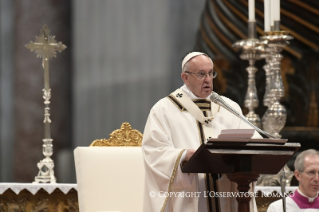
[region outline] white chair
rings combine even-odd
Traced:
[[[142,134],[136,130],[132,130],[128,123],[123,123],[120,130],[115,130],[110,135],[110,139],[105,139],[95,140],[90,147],[77,147],[74,151],[78,192],[79,208],[80,212],[110,211],[133,212],[141,212],[143,203],[144,175],[144,169],[142,152],[141,147]]]

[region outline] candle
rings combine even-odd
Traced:
[[[280,0],[273,0],[274,4],[274,11],[275,9],[274,16],[274,21],[280,21]]]
[[[271,21],[270,19],[271,23],[270,21],[271,26],[274,26],[274,21],[280,21],[280,0],[271,0],[270,6],[271,14]]]
[[[255,0],[249,0],[249,9],[248,7],[249,11],[249,21],[255,21]]]
[[[270,0],[270,26],[274,26],[274,19],[275,15],[274,12],[275,14],[274,4],[275,6],[274,0]]]
[[[264,0],[264,31],[266,32],[270,31],[270,0]]]

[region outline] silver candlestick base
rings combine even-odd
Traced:
[[[33,183],[56,183],[56,179],[54,175],[54,163],[50,156],[52,156],[53,152],[53,147],[52,143],[53,139],[43,139],[43,155],[46,156],[46,157],[37,164],[39,171],[38,176],[35,177],[35,182]]]
[[[43,153],[46,157],[37,164],[39,171],[38,175],[35,178],[35,182],[33,183],[56,183],[56,179],[54,175],[54,163],[52,159],[50,157],[52,154],[53,153],[52,148],[53,147],[52,142],[54,140],[50,139],[43,139],[44,144],[43,145]]]

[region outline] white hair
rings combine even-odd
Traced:
[[[306,156],[318,156],[319,158],[319,151],[313,149],[309,149],[309,150],[304,151],[299,154],[295,160],[294,164],[295,170],[298,170],[300,172],[304,171],[304,160]]]

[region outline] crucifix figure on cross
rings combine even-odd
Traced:
[[[44,110],[44,121],[45,133],[43,141],[43,153],[46,158],[40,161],[37,165],[39,169],[38,176],[35,177],[35,183],[56,183],[56,179],[54,175],[54,162],[50,157],[53,153],[53,148],[50,130],[50,122],[51,124],[50,115],[50,109],[49,107],[51,95],[51,91],[49,81],[49,61],[52,57],[56,57],[56,51],[62,52],[66,47],[65,45],[60,42],[57,43],[54,36],[49,35],[50,31],[46,24],[41,31],[41,35],[37,37],[35,42],[31,41],[25,45],[31,51],[35,51],[37,57],[42,58],[42,66],[44,70],[44,84],[43,95],[45,107]]]

